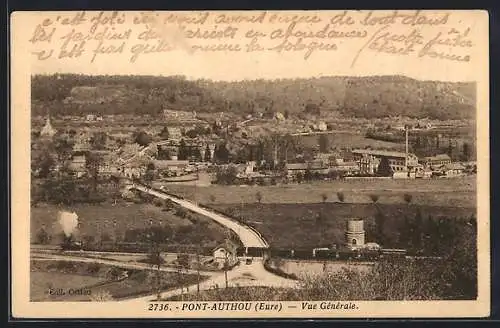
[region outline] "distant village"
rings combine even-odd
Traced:
[[[395,151],[375,149],[325,149],[315,152],[312,158],[301,158],[300,154],[294,158],[286,158],[280,161],[277,156],[278,149],[271,149],[271,157],[260,160],[244,160],[232,161],[228,156],[228,150],[223,136],[198,133],[188,134],[197,129],[204,129],[203,125],[191,124],[191,130],[177,126],[165,126],[162,131],[156,131],[156,138],[151,138],[148,133],[144,133],[145,142],[138,144],[136,134],[135,139],[129,131],[99,132],[100,141],[96,141],[96,134],[87,128],[59,131],[53,125],[49,115],[39,133],[41,140],[51,140],[56,134],[71,141],[72,147],[69,169],[77,176],[84,176],[88,169],[88,157],[90,152],[99,156],[99,174],[106,176],[119,174],[131,178],[143,178],[147,175],[150,180],[185,183],[202,180],[206,183],[241,184],[274,184],[282,182],[300,182],[320,179],[357,178],[376,177],[380,178],[411,179],[452,178],[476,173],[476,163],[472,161],[453,161],[447,153],[437,153],[432,156],[418,157],[408,150],[408,130],[406,130],[406,151]],[[180,120],[186,125],[187,121],[197,122],[196,113],[164,110],[165,121]],[[103,120],[102,116],[90,114],[85,117],[85,122],[99,122]],[[314,127],[319,132],[327,130],[326,124],[321,122]],[[214,126],[223,129],[221,121],[215,121]],[[276,116],[275,120],[285,119]]]

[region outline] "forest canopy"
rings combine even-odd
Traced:
[[[32,75],[32,101],[33,115],[46,115],[48,107],[53,115],[82,115],[90,113],[103,115],[122,114],[139,114],[159,115],[163,109],[211,113],[216,112],[229,112],[245,114],[273,112],[280,112],[295,115],[302,113],[315,113],[336,112],[348,117],[376,118],[401,115],[415,118],[448,119],[473,119],[475,115],[476,85],[470,82],[456,82],[421,81],[401,76],[343,77],[326,77],[302,79],[248,80],[233,82],[225,82],[206,80],[188,80],[182,76],[96,76],[69,74],[58,74],[54,75]]]

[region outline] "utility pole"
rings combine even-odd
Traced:
[[[196,258],[197,256],[197,297],[199,301],[200,285],[200,256],[199,247],[197,247]]]
[[[278,161],[278,134],[275,135],[274,146],[274,152],[273,156],[274,162],[273,168],[275,171]]]
[[[228,288],[228,278],[227,274],[228,264],[228,252],[226,252],[225,259],[224,267],[225,279],[225,288]]]

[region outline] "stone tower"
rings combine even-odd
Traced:
[[[365,238],[364,223],[363,219],[353,218],[347,219],[346,240],[346,246],[351,249],[356,249],[364,247],[365,242]]]

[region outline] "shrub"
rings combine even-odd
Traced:
[[[116,267],[112,267],[108,269],[105,275],[106,279],[112,281],[117,280],[120,276],[122,274],[122,270]]]
[[[93,293],[92,294],[90,297],[92,302],[103,302],[112,301],[113,299],[113,298],[110,292],[106,290],[98,290],[97,292]]]
[[[39,244],[48,244],[50,241],[50,236],[44,228],[41,228],[38,232],[36,236],[36,243]]]
[[[180,217],[182,218],[186,218],[187,214],[188,216],[188,211],[185,209],[179,206],[178,206],[175,211],[175,215]]]
[[[405,193],[403,196],[404,201],[409,204],[410,204],[413,198],[414,197],[410,194]]]
[[[262,197],[263,199],[262,193],[259,191],[257,191],[255,195],[257,202],[260,203],[262,202]]]
[[[101,269],[101,264],[97,263],[89,263],[87,267],[86,268],[87,273],[93,275],[97,274]]]
[[[369,196],[372,202],[375,203],[379,200],[379,195],[375,194],[370,194]]]
[[[153,204],[158,207],[162,207],[164,204],[163,200],[158,198],[156,198],[153,200]]]
[[[337,192],[337,197],[340,202],[344,202],[345,198],[345,196],[343,192]]]

